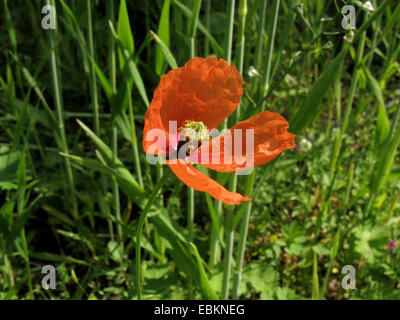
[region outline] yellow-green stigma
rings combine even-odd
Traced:
[[[181,137],[178,143],[178,151],[183,145],[187,145],[186,156],[190,155],[192,151],[199,147],[203,141],[208,141],[210,138],[207,126],[203,122],[199,121],[197,122],[193,120],[185,120],[182,125],[183,126],[179,128],[179,132]],[[182,139],[184,136],[184,140]]]
[[[185,136],[191,139],[189,140],[195,140],[200,141],[208,138],[208,129],[206,125],[202,122],[201,121],[197,122],[193,120],[185,120],[182,125],[179,129],[180,132],[183,132],[187,135]]]

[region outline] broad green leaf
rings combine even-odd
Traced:
[[[274,270],[274,268],[269,265],[264,261],[254,261],[249,264],[244,266],[241,284],[240,285],[240,292],[244,294],[249,286],[260,293],[264,300],[269,297],[272,297],[272,293],[274,289],[278,284],[279,277],[279,273]]]

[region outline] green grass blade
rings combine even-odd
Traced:
[[[163,5],[160,19],[157,33],[159,37],[168,48],[169,46],[170,39],[169,30],[169,20],[170,4],[170,0],[165,0]],[[155,70],[158,75],[161,76],[165,68],[166,60],[160,48],[157,46],[155,56]]]
[[[340,53],[335,58],[325,69],[322,74],[314,84],[310,90],[306,98],[304,98],[295,114],[291,119],[290,124],[290,132],[297,134],[301,133],[304,129],[309,127],[312,123],[321,113],[326,105],[321,105],[322,100],[328,90],[340,73],[342,63],[347,51],[347,47],[344,47]]]
[[[197,248],[194,243],[190,243],[191,246],[195,255],[197,264],[197,268],[199,275],[199,279],[198,284],[201,292],[204,299],[213,300],[219,300],[218,296],[216,294],[212,288],[209,282],[205,271],[203,265],[202,260],[197,249]]]
[[[127,9],[125,0],[121,0],[120,3],[117,29],[120,40],[128,51],[130,56],[132,56],[134,52],[134,38],[132,33]],[[119,48],[120,67],[122,71],[125,66],[125,58],[123,54]]]
[[[174,69],[178,68],[178,66],[175,58],[166,44],[152,31],[150,31],[151,36],[153,37],[160,49],[164,57],[171,68]]]
[[[382,146],[388,136],[389,132],[389,121],[381,88],[378,82],[371,74],[367,67],[363,69],[367,77],[368,83],[372,92],[375,96],[378,102],[378,114],[377,119],[376,136],[376,140],[377,146]]]
[[[220,45],[218,44],[216,40],[200,21],[198,23],[198,29],[205,35],[214,51],[217,57],[219,58],[224,56],[224,52]],[[173,0],[174,5],[175,5],[183,12],[186,17],[190,19],[190,18],[192,14],[190,9],[177,0]]]
[[[313,262],[312,281],[312,300],[318,300],[320,296],[319,287],[318,268],[317,254],[314,251],[313,256]]]

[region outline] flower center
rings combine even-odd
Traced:
[[[177,148],[179,153],[182,147],[186,153],[186,156],[188,156],[204,142],[209,140],[210,138],[209,132],[207,126],[201,121],[197,122],[193,120],[185,120],[180,128],[178,129],[179,133],[179,139]]]

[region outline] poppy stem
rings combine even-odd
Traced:
[[[276,28],[278,17],[279,8],[280,0],[275,0],[273,4],[272,13],[272,20],[269,21],[268,36],[267,48],[266,61],[265,69],[263,74],[262,83],[263,87],[261,88],[263,97],[268,90],[270,82],[270,78],[272,63],[272,57],[274,45],[275,36],[276,32]],[[263,100],[262,108],[263,112],[265,108],[265,100]]]
[[[231,64],[232,48],[233,30],[235,11],[235,0],[229,0],[227,1],[226,14],[226,27],[224,45],[224,50],[225,60],[229,63],[227,64]]]
[[[194,58],[196,54],[195,41],[196,34],[199,17],[200,10],[201,8],[202,0],[196,0],[192,11],[192,15],[189,24],[190,49],[191,58]],[[189,187],[188,188],[188,197],[187,216],[187,220],[189,236],[189,242],[193,242],[194,238],[194,189]],[[189,294],[191,300],[193,295],[193,290],[192,281],[189,281]]]
[[[234,242],[234,231],[230,222],[231,220],[233,220],[228,217],[226,225],[225,249],[224,253],[223,268],[223,280],[221,293],[222,297],[222,299],[228,299],[229,293],[229,287],[231,271],[233,246]]]
[[[194,189],[189,187],[188,190],[188,198],[187,217],[188,229],[189,235],[189,239],[187,239],[191,242],[193,242],[194,236]]]
[[[252,202],[250,201],[246,203],[246,210],[244,216],[242,217],[239,238],[236,260],[236,266],[233,280],[232,299],[238,299],[239,295],[239,290],[242,272],[244,256],[245,252],[247,239],[249,222],[251,212]],[[252,195],[254,186],[256,169],[254,168],[252,172],[248,177],[246,188],[246,195],[250,196]]]
[[[263,52],[263,38],[265,21],[266,17],[267,5],[267,0],[263,0],[262,6],[259,23],[258,26],[258,37],[255,54],[255,57],[253,65],[257,71],[260,71],[262,54]],[[251,92],[252,94],[256,93],[256,85],[258,81],[257,77],[253,77],[251,84]]]
[[[244,253],[245,253],[248,231],[249,222],[251,213],[252,203],[248,202],[246,205],[246,211],[244,216],[242,217],[240,230],[238,247],[237,251],[235,272],[233,281],[232,296],[233,299],[238,299],[239,295],[239,290],[243,265]],[[278,16],[280,0],[275,0],[272,9],[273,13],[272,18],[269,22],[268,34],[267,53],[266,64],[262,82],[262,86],[261,90],[263,95],[268,91],[271,75],[272,59],[272,55],[276,30],[276,27]],[[252,173],[247,177],[246,194],[251,197],[254,187],[256,170],[254,167]],[[263,6],[262,20],[265,19],[266,2]],[[265,99],[262,105],[262,110],[265,110]],[[260,32],[260,37],[262,37],[262,32]],[[260,63],[257,60],[255,64]],[[260,28],[264,28],[262,24]],[[239,40],[241,40],[240,36],[239,32]],[[234,179],[237,179],[236,174]],[[244,45],[244,38],[243,41],[243,47]],[[255,58],[259,60],[259,57]]]
[[[240,0],[239,4],[238,13],[239,17],[238,40],[236,47],[238,70],[241,75],[243,74],[244,55],[245,41],[245,30],[247,11],[247,0]],[[238,290],[240,282],[240,276],[245,247],[247,236],[248,222],[250,213],[250,209],[246,219],[247,223],[243,220],[242,221],[239,244],[235,266],[235,271],[233,279],[233,288],[232,295],[233,299],[237,299],[238,295]],[[232,179],[231,183],[233,188],[232,192],[236,192],[237,186],[237,175],[235,174],[230,178]],[[237,124],[240,120],[241,103],[240,102],[235,113],[235,120]]]
[[[166,171],[162,176],[154,188],[142,212],[141,212],[136,232],[136,244],[135,253],[136,257],[135,266],[135,281],[137,293],[138,300],[141,300],[142,296],[141,277],[141,237],[143,228],[146,218],[147,214],[155,199],[165,182],[168,176],[170,171]]]
[[[108,54],[109,72],[110,82],[114,94],[116,91],[116,65],[115,44],[114,39],[110,30],[109,29],[108,38]],[[121,217],[120,210],[120,204],[119,187],[117,181],[112,181],[113,198],[114,202],[115,210],[116,217]],[[117,158],[118,144],[118,130],[116,126],[114,126],[112,134],[112,147],[113,153]],[[109,0],[107,9],[108,19],[114,23],[114,15],[115,17],[114,8],[114,0]],[[111,238],[114,239],[114,232],[113,225],[111,220],[108,221],[109,226],[109,230]]]
[[[138,177],[138,180],[140,187],[144,187],[141,167],[139,154],[137,141],[135,123],[135,119],[133,110],[131,94],[131,90],[129,86],[129,83],[127,81],[127,89],[128,103],[129,115],[129,119],[131,130],[131,140],[134,158],[135,166],[135,170]]]
[[[66,135],[64,123],[63,110],[63,101],[61,80],[61,76],[59,73],[60,68],[59,68],[57,56],[57,51],[55,43],[56,30],[49,30],[48,34],[49,38],[50,48],[52,48],[50,59],[50,66],[52,77],[53,86],[54,102],[56,109],[57,118],[59,134],[61,143],[60,147],[61,147],[63,153],[69,154],[69,152]],[[72,202],[72,215],[75,220],[79,220],[78,205],[76,196],[76,192],[73,173],[72,167],[70,163],[70,158],[64,157],[65,168],[68,181],[69,194],[68,195],[69,200]],[[55,6],[55,2],[51,0],[47,0],[46,4]]]

